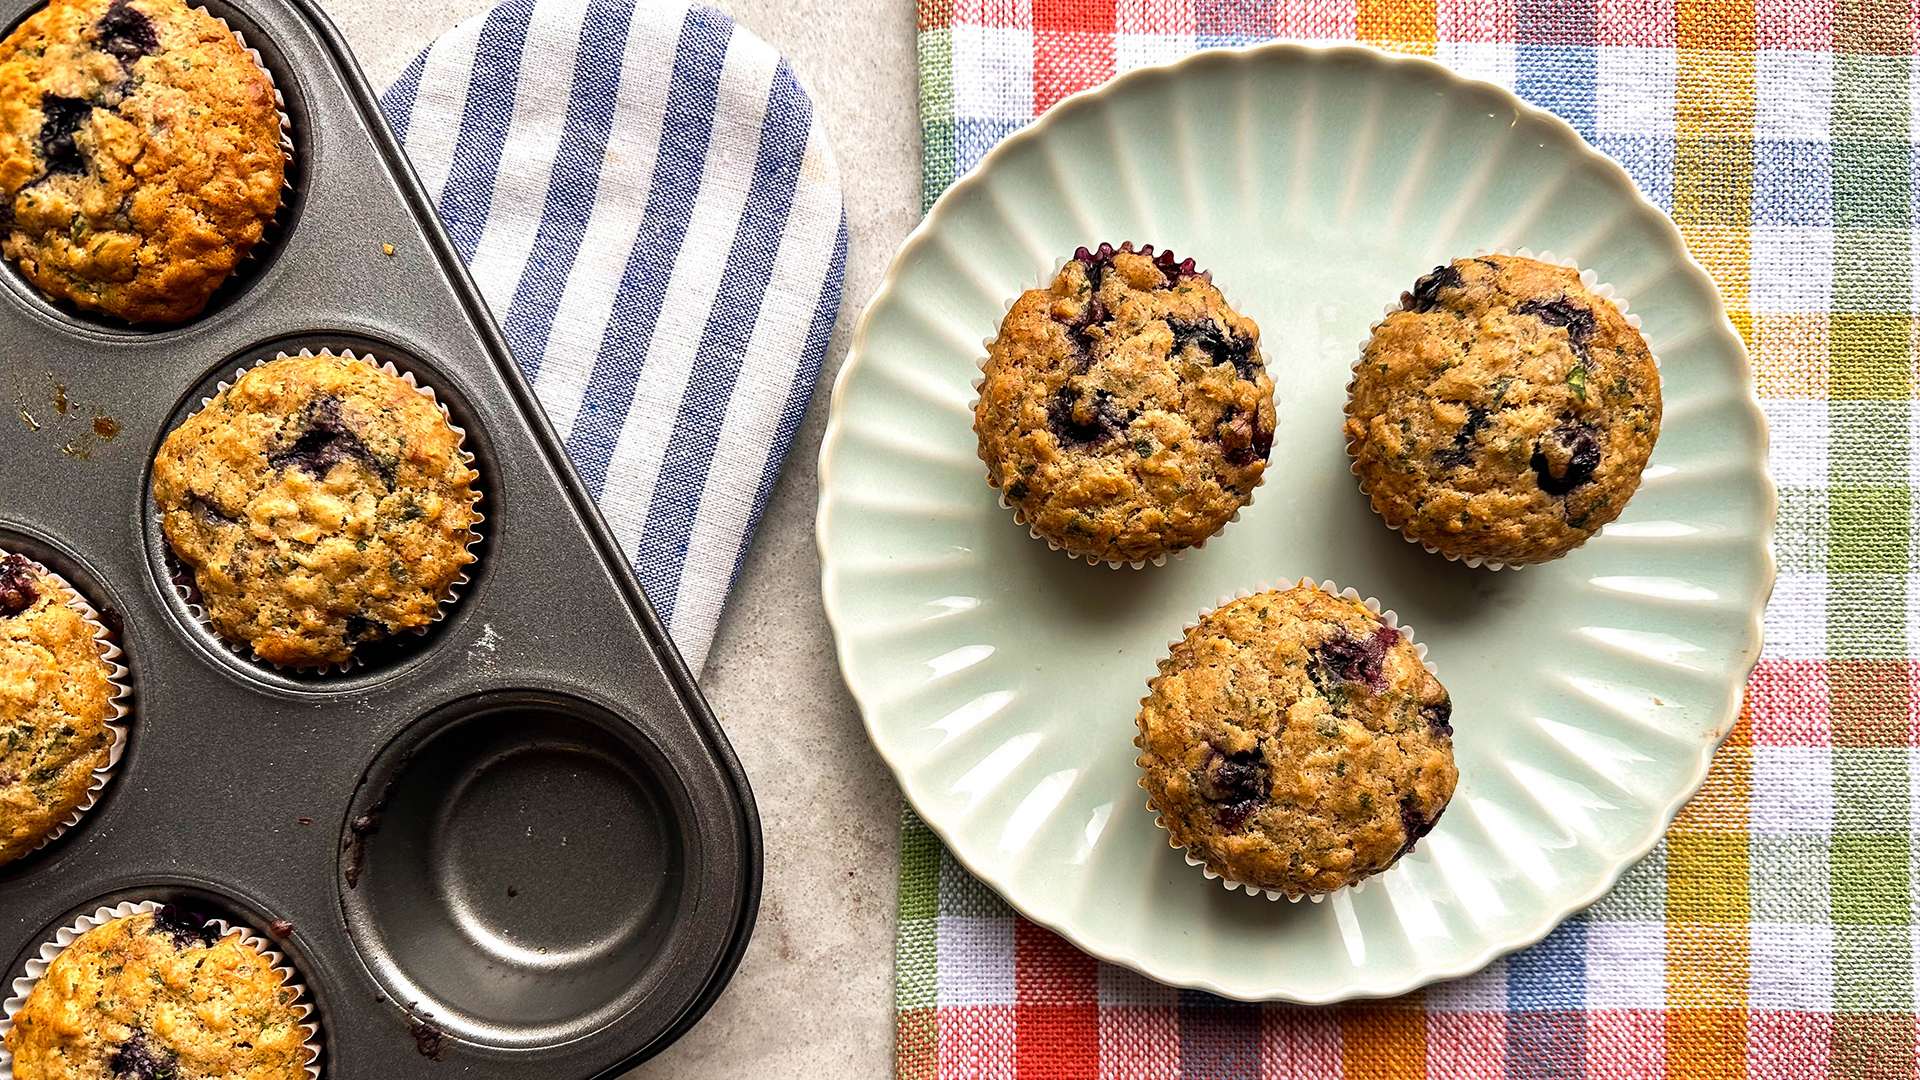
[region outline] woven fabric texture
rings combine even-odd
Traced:
[[[1652,201],[1668,211],[1717,283],[1750,349],[1771,432],[1770,470],[1780,487],[1779,580],[1744,712],[1705,785],[1658,847],[1608,897],[1537,944],[1474,975],[1399,999],[1324,1008],[1244,1005],[1165,987],[1089,958],[1018,917],[963,871],[910,812],[905,819],[897,977],[897,1074],[903,1080],[1105,1078],[1706,1078],[1891,1080],[1916,1077],[1916,805],[1920,805],[1920,587],[1916,587],[1915,475],[1920,474],[1920,413],[1914,409],[1920,201],[1914,6],[1857,0],[920,0],[919,43],[927,203],[1001,139],[1063,96],[1137,66],[1174,59],[1197,48],[1280,38],[1366,43],[1429,56],[1553,111],[1626,167]]]
[[[730,585],[811,394],[838,310],[847,241],[837,169],[807,93],[775,50],[712,9],[673,0],[511,0],[451,30],[416,58],[381,99],[393,127],[568,452],[688,664],[700,671]]]

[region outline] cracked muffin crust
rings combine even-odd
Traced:
[[[1450,697],[1404,636],[1361,602],[1303,582],[1287,590],[1271,590],[1230,602],[1202,618],[1160,663],[1137,718],[1142,784],[1171,841],[1229,880],[1298,897],[1332,892],[1387,869],[1435,825],[1455,788]]]
[[[1642,336],[1612,302],[1589,291],[1575,270],[1512,255],[1456,260],[1423,277],[1373,333],[1354,372],[1344,428],[1355,470],[1377,513],[1403,534],[1454,557],[1516,565],[1551,560],[1572,550],[1618,516],[1636,489],[1660,431],[1661,387],[1655,361]]]
[[[99,651],[95,629],[69,601],[68,591],[42,567],[19,554],[0,556],[0,866],[30,853],[85,802],[96,770],[107,766],[115,735],[107,723],[114,718],[112,670]]]
[[[164,908],[114,919],[85,933],[59,954],[33,988],[5,1038],[17,1080],[304,1080],[308,1052],[296,990],[235,930],[223,936],[193,913]]]
[[[178,323],[199,313],[279,210],[286,166],[272,82],[222,23],[179,0],[53,0],[0,43],[0,247],[31,282],[54,297],[131,322]]]
[[[169,546],[190,571],[215,630],[276,665],[309,666],[346,662],[358,645],[429,623],[471,556],[477,475],[465,462],[460,439],[431,397],[362,360],[325,353],[281,358],[249,370],[168,436],[154,462],[154,491]]]
[[[1207,276],[1167,252],[1102,244],[1096,252],[1081,247],[1046,289],[1028,290],[1014,303],[990,348],[973,423],[990,480],[1038,533],[1076,557],[1137,563],[1200,544],[1225,525],[1261,482],[1274,433],[1273,387],[1260,356],[1256,323],[1231,308]]]

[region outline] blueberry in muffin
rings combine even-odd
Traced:
[[[1230,881],[1297,897],[1329,893],[1386,870],[1432,829],[1452,796],[1458,776],[1453,759],[1452,700],[1405,635],[1362,602],[1304,582],[1290,589],[1266,591],[1230,602],[1204,616],[1161,663],[1137,718],[1142,784],[1172,843]]]
[[[1660,431],[1661,389],[1656,363],[1642,335],[1612,302],[1588,289],[1577,270],[1527,258],[1495,255],[1456,260],[1419,279],[1396,310],[1377,326],[1354,370],[1344,427],[1355,474],[1385,522],[1410,538],[1455,558],[1508,566],[1545,561],[1565,555],[1619,515],[1636,489]]]
[[[1103,244],[1096,250],[1080,248],[1047,288],[1027,291],[1013,304],[990,348],[973,423],[990,481],[1038,534],[1076,557],[1137,563],[1201,544],[1248,502],[1264,473],[1274,434],[1273,388],[1260,353],[1258,326],[1230,306],[1207,274],[1166,252]]]
[[[432,622],[468,562],[478,495],[461,439],[434,401],[409,383],[360,359],[325,353],[280,358],[249,370],[168,436],[154,462],[153,489],[170,549],[187,566],[214,630],[276,665],[308,667],[346,662],[359,646]]]
[[[5,1038],[16,1080],[304,1080],[311,1055],[297,992],[238,931],[221,932],[195,913],[167,908],[117,917],[86,932],[62,951],[34,984]]]
[[[0,42],[0,249],[31,282],[52,297],[129,322],[177,323],[195,316],[257,242],[280,208],[287,162],[272,82],[224,24],[179,0],[52,0]]]
[[[72,603],[68,591],[44,568],[19,554],[0,555],[0,866],[37,848],[88,802],[96,771],[108,765],[114,740],[113,671],[101,654],[95,628]]]

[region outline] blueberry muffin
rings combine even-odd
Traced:
[[[1207,276],[1167,252],[1103,245],[1095,252],[1081,247],[1046,289],[1028,290],[1014,303],[989,350],[974,424],[989,478],[1038,534],[1075,556],[1114,562],[1141,562],[1203,543],[1248,502],[1262,478],[1274,433],[1273,388],[1259,353],[1257,325],[1231,308]]]
[[[295,667],[343,663],[363,644],[430,623],[468,562],[477,495],[460,439],[432,398],[363,360],[325,353],[283,358],[252,368],[168,436],[154,462],[153,487],[168,544],[189,571],[214,629],[272,663]]]
[[[41,566],[16,553],[0,557],[0,866],[19,858],[38,847],[87,802],[95,771],[107,767],[115,735],[108,722],[115,718],[113,671],[101,654],[94,628],[71,603],[68,591]]]
[[[1377,326],[1354,372],[1344,426],[1354,470],[1378,514],[1405,535],[1452,557],[1501,564],[1539,563],[1565,555],[1618,516],[1636,489],[1660,431],[1661,389],[1656,363],[1643,337],[1612,302],[1587,289],[1576,270],[1517,256],[1484,256],[1437,267],[1402,298],[1401,307]]]
[[[1358,600],[1303,583],[1235,600],[1206,615],[1164,659],[1138,714],[1141,782],[1172,841],[1227,880],[1296,897],[1333,892],[1387,869],[1434,826],[1452,795],[1458,775],[1452,756],[1451,699],[1406,638]]]
[[[280,206],[287,162],[272,83],[230,31],[211,16],[178,0],[52,0],[0,43],[0,249],[32,282],[54,298],[131,322],[177,323],[194,316],[256,243]]]
[[[34,986],[5,1038],[16,1080],[302,1080],[309,1057],[297,993],[236,930],[222,936],[196,914],[165,908],[114,919],[85,933],[64,949]]]

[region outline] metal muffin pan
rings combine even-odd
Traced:
[[[294,132],[293,192],[265,244],[198,319],[173,328],[114,325],[45,300],[8,263],[0,275],[0,478],[0,546],[41,560],[87,595],[119,637],[133,693],[127,752],[97,805],[60,840],[0,870],[0,962],[9,985],[41,943],[78,914],[126,899],[172,900],[252,927],[287,953],[318,1011],[324,1077],[452,1076],[575,1080],[614,1075],[664,1048],[701,1017],[735,971],[757,915],[763,861],[758,817],[745,775],[543,416],[337,32],[308,0],[205,0],[262,55],[284,96]],[[305,347],[368,352],[429,384],[467,432],[487,516],[470,581],[437,624],[383,643],[353,670],[320,673],[274,668],[228,646],[195,619],[178,594],[149,489],[153,452],[216,384],[257,359]],[[37,0],[0,0],[0,22],[10,28],[39,6]]]

